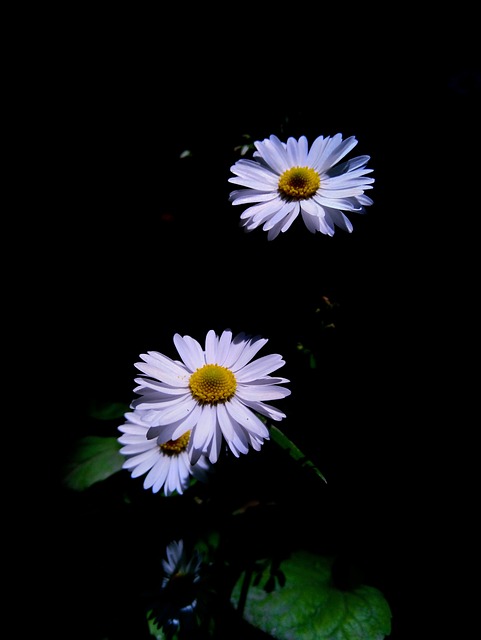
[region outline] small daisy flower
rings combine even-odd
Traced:
[[[246,187],[230,193],[229,198],[233,205],[252,204],[241,215],[241,225],[249,232],[261,225],[263,230],[268,232],[268,241],[288,230],[300,213],[308,230],[312,233],[319,232],[333,237],[336,226],[348,232],[354,228],[344,212],[365,213],[365,207],[374,203],[364,192],[372,187],[374,179],[366,176],[374,170],[365,167],[371,156],[362,155],[338,164],[358,143],[354,135],[343,141],[340,133],[331,137],[318,136],[309,149],[307,138],[303,135],[297,140],[291,137],[284,144],[274,134],[262,141],[253,142],[256,149],[253,155],[256,160],[240,159],[229,169],[236,176],[229,178],[229,182]]]
[[[189,430],[177,439],[158,444],[156,440],[148,440],[147,434],[150,427],[142,421],[141,412],[133,412],[125,414],[126,422],[117,428],[124,434],[118,438],[118,442],[123,445],[119,452],[127,458],[122,467],[130,471],[133,479],[147,473],[142,486],[146,489],[151,488],[154,494],[163,489],[165,495],[169,497],[174,491],[181,494],[187,489],[193,477],[206,482],[211,466],[206,456],[200,456],[195,464],[190,464],[187,448],[190,436]]]
[[[160,592],[152,603],[150,618],[154,620],[156,626],[171,634],[175,634],[179,629],[184,631],[195,630],[196,626],[195,613],[198,603],[201,576],[202,560],[200,553],[196,550],[188,556],[182,539],[168,544],[166,548],[166,558],[162,560],[162,566],[163,572]]]
[[[183,539],[169,543],[166,548],[166,558],[162,560],[163,575],[162,582],[162,588],[166,588],[171,580],[175,578],[189,576],[192,583],[198,582],[200,575],[200,571],[202,560],[199,552],[195,551],[189,558],[184,550],[184,544]]]
[[[266,402],[286,397],[292,392],[279,385],[290,381],[281,377],[270,377],[271,373],[286,364],[279,354],[269,355],[253,360],[254,356],[269,341],[258,336],[252,337],[240,332],[234,338],[230,330],[225,330],[219,338],[212,329],[206,336],[205,349],[192,337],[175,334],[173,340],[181,360],[174,360],[153,350],[139,356],[145,361],[134,364],[144,375],[134,380],[139,385],[133,390],[141,396],[133,400],[131,407],[135,413],[141,412],[143,422],[150,425],[147,438],[156,439],[159,445],[172,440],[177,440],[190,431],[190,436],[187,446],[190,462],[195,466],[204,454],[214,464],[218,459],[222,444],[226,443],[235,456],[248,453],[250,447],[259,451],[265,439],[269,439],[269,431],[257,414],[265,416],[271,420],[279,421],[287,416]]]

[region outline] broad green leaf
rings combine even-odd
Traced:
[[[125,459],[119,452],[121,446],[116,437],[86,436],[78,441],[77,446],[71,458],[67,463],[63,482],[70,488],[79,491],[84,490],[93,484],[107,478],[120,470]]]
[[[331,575],[332,560],[306,551],[302,550],[294,553],[279,566],[285,580],[282,586],[277,585],[273,591],[266,591],[266,586],[271,578],[268,566],[263,569],[259,579],[259,574],[253,574],[249,587],[243,615],[250,624],[269,634],[277,640],[381,640],[391,633],[391,612],[389,606],[380,591],[372,587],[363,585],[351,591],[342,591],[332,586]],[[232,604],[236,607],[241,594],[243,575],[234,588],[231,597]]]
[[[280,446],[288,451],[292,458],[301,462],[302,466],[310,467],[324,482],[327,482],[320,470],[316,467],[312,461],[308,459],[302,451],[274,425],[270,425],[269,428],[272,439],[274,441]]]

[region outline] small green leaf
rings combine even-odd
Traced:
[[[294,553],[280,564],[285,578],[285,585],[269,593],[265,588],[268,569],[264,569],[265,577],[256,584],[251,580],[244,608],[244,617],[252,625],[269,634],[277,640],[381,640],[391,633],[391,609],[379,590],[363,585],[351,591],[342,591],[332,586],[331,572],[332,560],[306,551],[301,550]],[[240,577],[232,592],[231,602],[236,607],[240,597],[244,576]]]
[[[297,348],[300,352],[307,356],[309,356],[309,365],[311,369],[313,369],[317,368],[317,363],[314,355],[311,350],[305,347],[304,347],[302,343],[298,343]]]
[[[148,618],[148,623],[149,631],[151,635],[154,640],[165,640],[168,638],[167,637],[162,630],[163,629],[159,629],[153,620]],[[177,636],[177,634],[176,634],[170,639],[172,640],[176,640]]]
[[[82,491],[97,482],[107,478],[120,470],[125,459],[119,452],[121,446],[116,437],[86,436],[78,441],[75,451],[66,465],[64,480],[66,486],[77,491]]]
[[[308,459],[302,451],[274,425],[270,425],[269,429],[273,440],[284,449],[286,449],[294,460],[301,462],[302,466],[305,466],[311,469],[325,482],[328,483],[320,470],[316,467],[312,461]]]

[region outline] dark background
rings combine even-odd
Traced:
[[[244,331],[270,338],[263,352],[282,353],[287,363],[279,373],[291,380],[292,395],[282,403],[288,417],[280,426],[317,464],[329,481],[319,494],[304,493],[283,478],[269,488],[296,506],[278,534],[327,549],[356,564],[367,583],[383,591],[393,611],[392,639],[425,637],[457,600],[470,561],[471,511],[460,506],[469,501],[472,472],[463,363],[473,349],[469,334],[476,302],[477,172],[472,150],[479,135],[480,66],[471,51],[445,37],[425,42],[417,29],[369,42],[369,35],[358,36],[340,52],[305,34],[299,51],[289,38],[256,39],[246,25],[248,35],[186,34],[165,45],[166,26],[154,35],[104,22],[103,28],[64,32],[53,46],[35,95],[39,113],[37,154],[47,146],[53,157],[38,192],[52,213],[36,223],[48,239],[40,244],[38,272],[31,274],[39,300],[34,312],[48,321],[40,336],[45,351],[46,413],[56,428],[47,470],[54,481],[54,563],[59,554],[62,566],[50,598],[63,621],[75,619],[84,636],[93,640],[118,613],[121,593],[108,594],[92,584],[100,567],[111,572],[128,554],[124,525],[102,506],[131,480],[127,475],[81,497],[61,487],[62,466],[77,438],[101,428],[88,415],[93,402],[131,402],[139,353],[155,349],[174,358],[173,333],[188,334],[202,342],[208,329]],[[353,234],[311,235],[299,218],[290,230],[269,244],[261,228],[247,235],[237,226],[241,209],[228,204],[230,168],[247,133],[255,141],[272,135],[314,138],[339,133],[359,139],[350,156],[368,154],[376,183],[368,194],[375,200],[364,216],[350,215]],[[325,295],[338,306],[333,333],[319,332],[316,311]],[[319,368],[310,371],[297,348],[298,341],[315,349]],[[131,523],[128,532],[139,545],[140,534]],[[234,477],[230,488],[235,496],[242,479]],[[108,423],[98,435],[115,435]],[[253,478],[263,472],[253,463]],[[445,534],[454,527],[459,537]]]

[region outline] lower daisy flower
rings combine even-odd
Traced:
[[[127,458],[122,467],[129,470],[133,479],[147,473],[143,485],[145,489],[151,488],[154,494],[163,489],[165,495],[169,496],[174,492],[181,494],[187,489],[193,477],[206,482],[211,466],[206,456],[200,456],[195,464],[190,464],[187,448],[190,437],[189,430],[177,439],[158,444],[156,440],[148,440],[147,435],[149,428],[142,420],[141,412],[132,412],[125,415],[127,421],[117,428],[124,434],[118,438],[118,442],[123,445],[119,452]]]
[[[190,555],[185,551],[183,539],[168,544],[166,548],[166,558],[162,560],[163,573],[160,591],[152,601],[149,618],[153,620],[156,626],[167,633],[167,637],[171,637],[180,630],[184,633],[196,630],[196,624],[195,613],[198,606],[202,564],[202,557],[196,549]]]
[[[141,412],[143,423],[150,426],[146,438],[155,439],[158,445],[178,439],[190,432],[187,448],[191,464],[196,465],[204,454],[213,464],[217,461],[224,441],[236,457],[249,451],[250,447],[258,451],[269,436],[267,427],[257,414],[278,422],[287,416],[266,402],[286,397],[292,392],[288,389],[279,385],[290,381],[281,377],[272,377],[268,375],[286,364],[279,354],[268,355],[252,361],[255,355],[269,341],[258,336],[252,337],[240,332],[234,338],[230,330],[225,330],[220,337],[211,329],[206,336],[205,349],[192,337],[175,334],[173,341],[182,360],[174,360],[154,350],[140,356],[144,362],[134,364],[144,375],[134,380],[138,385],[133,391],[141,395],[132,402],[131,407],[135,413]]]
[[[358,143],[354,135],[343,141],[341,133],[331,137],[318,136],[309,149],[307,138],[303,135],[297,140],[291,137],[284,144],[274,134],[262,141],[255,141],[254,159],[240,159],[230,168],[235,177],[229,178],[229,182],[246,187],[230,193],[229,198],[233,205],[251,204],[241,215],[241,224],[248,232],[262,225],[263,230],[268,232],[268,240],[273,240],[282,232],[286,232],[300,213],[309,232],[319,232],[333,237],[336,226],[350,233],[354,228],[344,212],[365,213],[365,207],[374,203],[364,192],[372,188],[373,178],[365,176],[373,171],[365,167],[371,156],[362,155],[338,164]]]
[[[198,583],[200,570],[202,564],[202,560],[199,552],[195,550],[189,558],[184,549],[184,544],[183,539],[169,543],[166,548],[166,558],[162,560],[163,575],[162,582],[162,588],[166,588],[171,581],[176,578],[189,576],[192,583]]]

